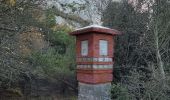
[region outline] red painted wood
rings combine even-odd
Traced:
[[[102,58],[106,57],[109,58],[113,58],[114,56],[114,48],[115,42],[114,44],[114,39],[113,37],[118,34],[120,34],[120,32],[116,30],[112,29],[104,28],[92,27],[84,29],[75,31],[69,34],[75,36],[76,36],[76,57],[79,58],[89,57],[98,58]],[[112,76],[113,70],[111,69],[104,70],[100,69],[88,69],[90,68],[84,69],[85,68],[81,69],[77,69],[77,80],[80,82],[92,84],[96,84],[103,83],[111,82],[113,78],[113,74]],[[99,53],[99,40],[104,40],[108,41],[108,55],[106,56],[100,56]],[[99,65],[109,65],[114,63],[114,61],[108,62],[93,62],[95,61],[89,62],[86,61],[82,62],[83,61],[79,62],[77,60],[77,64],[82,65],[89,65],[87,64],[94,65],[92,64]],[[88,40],[88,55],[86,56],[82,56],[81,53],[81,41],[85,41],[83,40]]]
[[[91,84],[95,84],[104,83],[111,82],[113,78],[112,71],[113,70],[89,70],[85,69],[87,70],[82,70],[78,69],[77,72],[77,78],[79,82],[87,83]]]
[[[114,49],[113,51],[114,43],[113,41],[114,39],[112,35],[104,34],[90,33],[92,34],[86,34],[78,35],[76,39],[76,51],[77,57],[108,57],[112,58],[113,56]],[[106,56],[99,56],[99,40],[107,40],[108,42],[108,55]],[[88,48],[88,55],[86,56],[81,56],[81,41],[85,41],[83,40],[87,40],[89,41]]]

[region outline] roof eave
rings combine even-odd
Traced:
[[[70,33],[70,35],[74,35],[73,36],[82,34],[94,32],[99,33],[101,33],[113,35],[117,35],[121,34],[121,32],[113,29],[109,29],[101,28],[92,27],[90,28],[80,30],[76,30],[76,31]]]

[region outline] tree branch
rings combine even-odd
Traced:
[[[16,28],[10,28],[9,26],[1,25],[0,26],[0,30],[4,30],[11,31],[17,31]]]

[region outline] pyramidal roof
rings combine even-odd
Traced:
[[[95,25],[90,25],[85,27],[76,29],[77,30],[75,31],[80,30],[91,28],[98,28],[107,29],[111,29],[109,28],[98,25],[93,24]]]
[[[74,35],[87,34],[94,32],[97,33],[109,34],[114,35],[120,34],[121,33],[117,30],[105,27],[98,25],[89,25],[91,26],[82,27],[84,28],[79,28],[74,31],[70,33],[70,35]]]

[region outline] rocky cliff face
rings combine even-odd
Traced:
[[[118,1],[122,1],[120,0],[46,0],[46,8],[55,7],[56,11],[56,23],[61,24],[65,24],[70,25],[74,27],[82,27],[91,24],[96,24],[100,25],[102,24],[101,20],[101,16],[102,12],[105,8],[109,2]]]

